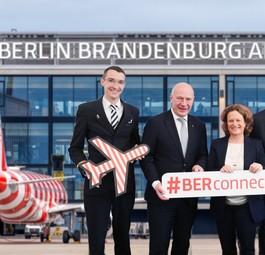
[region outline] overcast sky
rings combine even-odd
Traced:
[[[0,0],[0,32],[10,32],[13,28],[20,32],[177,32],[265,32],[265,0],[154,0]]]

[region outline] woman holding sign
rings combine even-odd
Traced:
[[[226,135],[225,137],[214,140],[211,145],[209,160],[208,165],[208,170],[213,171],[220,171],[224,173],[232,173],[235,171],[249,170],[250,172],[255,173],[265,168],[265,156],[261,140],[250,138],[249,135],[252,129],[253,117],[252,113],[249,108],[239,104],[234,104],[225,108],[221,116],[223,123],[222,127]],[[256,228],[258,224],[265,216],[265,210],[264,195],[243,195],[241,196],[233,196],[211,197],[210,210],[215,218],[223,255],[237,255],[236,237],[239,241],[240,255],[255,255],[255,242]]]

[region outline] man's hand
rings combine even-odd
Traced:
[[[80,162],[77,164],[77,169],[78,169],[80,173],[83,178],[87,178],[89,181],[90,177],[90,174],[87,174],[85,170],[80,166],[88,161],[85,161],[85,160]],[[103,173],[101,176],[102,179],[105,175],[106,177],[106,173]],[[98,185],[94,187],[99,188],[101,187]]]
[[[145,156],[140,156],[138,157],[134,160],[130,162],[133,163],[134,163],[135,160],[140,161],[138,160],[142,160]],[[134,147],[137,147],[139,145],[137,144],[136,143]]]
[[[77,168],[79,171],[82,177],[85,178],[87,177],[90,178],[89,174],[88,177],[86,173],[84,170],[81,166],[83,163],[86,163],[86,160],[82,160],[84,161],[80,161],[77,165]]]
[[[163,195],[165,195],[165,192],[160,182],[155,186],[155,190],[158,197],[162,200],[169,200],[169,198],[167,198]]]
[[[201,166],[197,165],[194,165],[192,168],[192,172],[203,172],[204,170]]]

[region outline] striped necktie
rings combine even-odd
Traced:
[[[187,127],[185,122],[187,121],[183,118],[178,118],[177,120],[181,123],[180,136],[181,144],[184,157],[185,156],[187,148],[188,140],[188,132]]]
[[[110,105],[111,111],[111,124],[114,129],[116,128],[118,124],[118,120],[117,107],[116,105]]]

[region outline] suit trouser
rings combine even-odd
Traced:
[[[131,216],[133,208],[135,196],[134,192],[132,193],[126,193],[116,198],[115,195],[115,191],[110,193],[103,194],[97,195],[84,195],[84,201],[88,228],[89,250],[89,255],[104,255],[105,243],[106,234],[109,221],[110,211],[112,212],[112,220],[113,234],[115,255],[131,255],[130,246],[129,232],[130,226]]]
[[[258,232],[259,248],[259,255],[265,255],[265,220],[263,220],[259,226]]]
[[[248,202],[244,204],[237,206],[225,205],[225,212],[224,219],[216,221],[218,233],[220,241],[222,247],[223,255],[237,255],[237,247],[236,245],[238,237],[239,245],[240,255],[255,255],[255,239],[257,224],[253,220],[250,211]]]
[[[173,241],[172,246],[171,255],[187,255],[189,250],[190,242],[191,230],[195,219],[197,208],[197,204],[191,204],[185,199],[173,199],[164,203],[156,204],[148,203],[148,212],[150,235],[150,248],[149,255],[167,255],[171,236],[173,233]]]

